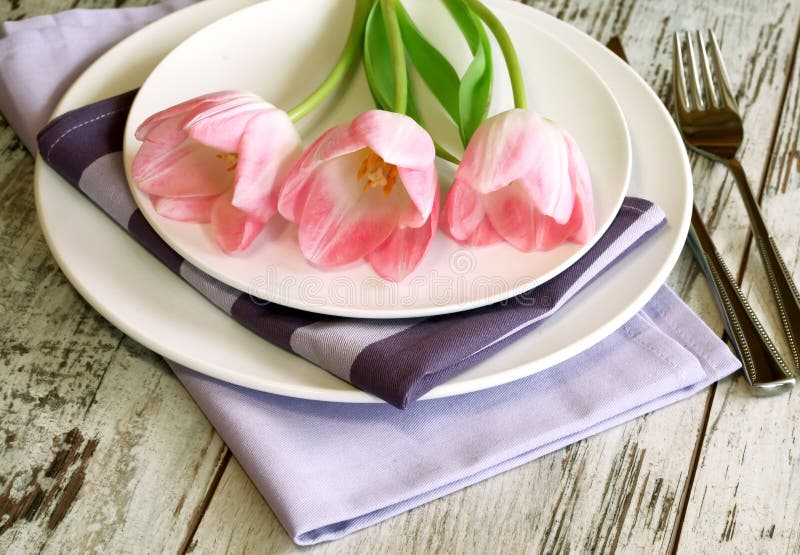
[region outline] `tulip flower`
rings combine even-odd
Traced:
[[[567,241],[586,243],[595,231],[594,209],[590,175],[585,161],[576,143],[569,134],[555,123],[527,110],[514,109],[498,114],[482,123],[469,141],[445,204],[442,227],[455,239],[464,244],[483,245],[505,241],[522,251],[549,250]]]
[[[400,281],[418,265],[434,236],[438,221],[438,179],[434,164],[435,152],[433,141],[427,132],[408,116],[380,110],[372,110],[359,115],[352,122],[329,129],[307,149],[288,175],[279,196],[278,210],[285,218],[298,224],[298,243],[308,261],[321,267],[335,267],[366,258],[378,274],[387,280]]]
[[[142,144],[133,161],[132,176],[138,187],[151,195],[155,210],[161,215],[175,220],[210,223],[214,237],[223,251],[230,253],[246,249],[276,212],[279,186],[300,153],[300,137],[286,113],[276,108],[255,95],[247,92],[225,91],[198,97],[154,114],[142,123],[135,133]]]

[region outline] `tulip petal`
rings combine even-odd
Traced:
[[[422,225],[427,219],[433,209],[435,200],[439,193],[438,174],[435,167],[432,163],[429,168],[418,170],[401,167],[398,168],[399,177],[412,203],[400,221],[404,225],[415,227]]]
[[[367,148],[367,145],[361,137],[353,133],[351,124],[344,124],[331,128],[322,135],[326,138],[322,141],[316,142],[317,146],[315,156],[318,162],[326,161],[362,150]]]
[[[308,148],[285,180],[279,204],[279,210],[283,216],[292,221],[297,221],[303,187],[316,167],[323,162],[364,150],[363,157],[368,155],[368,148],[376,153],[386,162],[397,166],[400,179],[413,203],[403,214],[401,224],[414,227],[420,226],[427,220],[432,208],[435,194],[438,189],[438,175],[435,168],[435,150],[429,134],[412,119],[404,115],[378,110],[371,110],[360,115],[349,125],[342,125],[329,129]]]
[[[384,161],[402,168],[425,170],[435,162],[435,149],[430,135],[416,122],[406,115],[380,110],[370,110],[359,115],[348,125],[341,125],[331,129],[325,141],[318,144],[318,157],[322,162],[367,148],[378,154]]]
[[[577,145],[570,136],[566,134],[566,143],[569,150],[570,170],[570,177],[575,187],[575,199],[572,217],[567,225],[570,226],[571,232],[569,238],[580,243],[586,243],[594,235],[596,228],[593,193],[589,169]]]
[[[178,146],[186,140],[188,135],[183,127],[183,123],[186,118],[186,114],[179,114],[173,117],[164,119],[155,124],[151,125],[147,134],[140,139],[143,143],[162,147],[165,151]]]
[[[467,246],[478,247],[487,246],[499,243],[504,242],[503,237],[498,234],[491,224],[488,217],[484,216],[479,223],[473,232],[463,240],[453,237],[447,219],[447,210],[441,210],[439,224],[439,228],[447,235],[459,243]]]
[[[385,162],[397,166],[401,180],[418,212],[410,211],[403,219],[404,225],[419,226],[427,220],[433,205],[434,194],[438,188],[438,180],[435,165],[435,150],[433,141],[427,131],[411,118],[405,115],[381,110],[369,110],[356,117],[349,126],[338,126],[318,147],[318,160],[328,160],[367,148],[379,155]]]
[[[151,199],[155,211],[160,215],[167,218],[178,221],[205,223],[211,222],[211,214],[212,208],[218,196],[191,197],[175,198],[153,196],[152,194]]]
[[[505,187],[486,195],[484,202],[485,210],[490,221],[497,233],[513,246],[521,251],[528,252],[537,247],[540,239],[537,235],[537,215],[533,199],[526,188],[520,182],[515,182]]]
[[[368,261],[379,276],[389,281],[397,282],[401,281],[406,277],[417,267],[428,250],[437,229],[439,216],[439,199],[437,194],[434,199],[433,210],[424,225],[415,228],[402,226],[398,226],[389,237],[367,256]]]
[[[544,251],[550,250],[563,244],[567,241],[569,233],[567,225],[558,223],[551,217],[538,213],[535,220],[536,233],[534,249]]]
[[[186,125],[186,129],[190,137],[196,141],[219,151],[232,153],[237,152],[240,140],[248,124],[252,118],[267,111],[281,112],[264,101],[254,101],[235,105],[221,109],[209,109],[191,119]]]
[[[564,226],[566,229],[565,238],[578,243],[587,243],[595,233],[594,216],[583,197],[579,196],[575,201],[575,207],[569,220]]]
[[[131,173],[133,179],[141,190],[158,196],[171,197],[202,196],[216,195],[231,187],[234,175],[226,171],[225,163],[216,158],[216,151],[187,139],[178,147],[170,147],[146,141],[141,146],[133,161]]]
[[[457,171],[456,179],[464,181],[477,191],[488,194],[519,180],[527,188],[537,210],[552,217],[559,223],[566,223],[572,212],[573,192],[569,176],[568,148],[565,143],[566,132],[554,123],[544,119],[534,112],[516,109],[504,112],[489,119],[480,126],[470,141]]]
[[[575,208],[568,222],[561,223],[538,210],[530,193],[522,184],[516,182],[511,185],[488,195],[485,201],[486,212],[493,226],[503,239],[519,250],[526,252],[534,250],[549,250],[558,246],[571,239],[585,244],[592,234],[585,234],[590,225],[584,226],[584,204],[583,199],[573,204]]]
[[[579,193],[575,200],[574,210],[570,219],[565,225],[567,231],[566,238],[575,242],[585,244],[592,238],[596,230],[593,208],[593,204],[591,200],[587,201],[583,195]]]
[[[252,97],[253,95],[249,93],[238,91],[220,91],[220,92],[208,94],[196,97],[165,109],[154,114],[147,118],[137,129],[135,135],[138,140],[143,141],[151,133],[153,128],[168,119],[175,117],[180,117],[185,116],[190,113],[195,113],[208,107],[222,103],[236,102],[244,98]]]
[[[471,138],[456,172],[455,179],[466,183],[478,192],[489,193],[505,186],[526,174],[536,161],[532,156],[544,146],[544,138],[539,131],[543,123],[541,117],[530,111],[514,109],[499,114],[488,119],[481,124]]]
[[[520,180],[528,189],[538,210],[544,214],[550,216],[558,223],[564,223],[569,219],[572,212],[574,193],[574,188],[570,174],[570,154],[566,142],[567,133],[554,124],[546,122],[541,128],[541,134],[544,140],[539,141],[536,148],[530,154],[532,165]]]
[[[480,223],[473,234],[468,238],[468,244],[472,246],[487,246],[503,242],[503,237],[495,230],[487,216]]]
[[[435,150],[433,142],[428,132],[410,117],[402,114],[380,110],[369,110],[356,117],[350,125],[350,129],[355,139],[375,152],[386,162],[404,168],[426,170],[434,163],[435,155]],[[429,200],[432,204],[432,195]]]
[[[137,130],[137,135],[143,142],[133,162],[132,176],[142,190],[161,196],[205,196],[218,194],[232,185],[232,175],[226,175],[225,162],[216,159],[216,151],[191,140],[185,128],[187,121],[201,119],[200,114],[212,115],[226,112],[233,106],[266,104],[250,93],[224,92],[196,98],[173,107],[152,116]]]
[[[299,159],[294,165],[285,179],[281,188],[278,201],[278,209],[281,215],[288,220],[294,222],[299,221],[302,210],[306,202],[310,179],[314,171],[323,161],[320,157],[320,150],[333,134],[338,132],[338,128],[331,128],[315,140],[303,153]]]
[[[277,211],[278,194],[283,180],[294,163],[300,156],[300,137],[291,121],[282,110],[269,110],[251,117],[242,133],[238,148],[238,160],[232,205],[250,214],[265,221]]]
[[[465,241],[473,234],[485,216],[482,195],[460,180],[455,180],[445,201],[446,221],[447,230],[452,237],[459,241]]]
[[[223,251],[227,253],[239,252],[245,250],[261,232],[265,226],[264,221],[254,217],[233,206],[231,202],[233,193],[231,190],[217,198],[211,210],[211,227],[215,240]]]
[[[378,187],[363,191],[355,178],[361,159],[356,155],[346,155],[321,164],[313,175],[306,202],[299,220],[298,240],[304,256],[314,264],[324,267],[343,265],[362,258],[388,238],[396,226],[403,204],[400,188],[395,187],[388,196]]]

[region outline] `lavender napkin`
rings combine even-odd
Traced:
[[[35,152],[36,134],[51,116],[55,103],[70,85],[95,58],[133,31],[175,10],[190,4],[194,0],[169,0],[160,4],[143,9],[131,8],[96,10],[72,10],[52,15],[45,15],[22,21],[7,21],[0,24],[0,95],[3,115],[31,152]]]
[[[559,448],[690,395],[734,371],[740,365],[723,343],[667,288],[662,288],[645,308],[606,340],[569,361],[508,385],[463,396],[416,403],[403,412],[387,405],[357,405],[305,401],[252,391],[211,379],[170,362],[171,366],[229,446],[296,543],[307,544],[334,539],[538,457]],[[43,107],[52,107],[65,83],[57,78],[85,65],[98,52],[92,40],[98,28],[121,21],[116,10],[82,12],[78,26],[73,11],[47,18],[46,33],[39,18],[14,24],[0,40],[0,109],[33,150],[30,131],[39,125]],[[114,28],[120,39],[140,24],[163,13],[163,6],[137,9],[135,16]],[[506,317],[525,327],[531,317],[512,309]],[[87,193],[82,176],[92,164],[79,163],[66,172],[81,169],[76,184]],[[100,206],[112,211],[114,201],[96,192],[91,195]],[[75,49],[59,47],[65,37],[82,37]],[[47,145],[52,163],[57,163],[56,135]],[[28,106],[24,91],[37,88],[37,95]],[[495,308],[478,311],[489,322]],[[643,224],[632,215],[631,230]],[[107,128],[113,141],[119,134]],[[457,316],[449,323],[458,326]]]

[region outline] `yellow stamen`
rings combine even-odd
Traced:
[[[398,170],[396,166],[392,165],[386,177],[387,182],[385,186],[384,184],[383,191],[385,196],[388,196],[391,192],[395,184],[398,177]]]
[[[236,169],[238,162],[238,153],[219,153],[215,156],[227,165],[226,172],[232,172]]]
[[[361,163],[357,172],[357,179],[359,182],[364,180],[363,189],[363,193],[374,187],[381,187],[386,197],[390,194],[398,178],[398,170],[395,165],[387,163],[378,155],[374,152],[370,150]]]

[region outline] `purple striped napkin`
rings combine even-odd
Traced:
[[[689,396],[738,369],[739,364],[722,341],[665,286],[637,315],[599,344],[565,362],[524,379],[500,387],[461,396],[415,403],[402,412],[386,404],[325,403],[277,396],[227,384],[167,361],[222,437],[295,542],[304,545],[336,539]],[[34,132],[43,125],[70,76],[96,56],[112,36],[119,39],[184,0],[175,0],[148,8],[71,12],[0,25],[0,108],[30,150],[35,153]],[[134,212],[129,200],[116,201],[114,184],[120,183],[119,139],[122,127],[118,120],[116,130],[106,126],[107,156],[74,147],[82,161],[74,165],[60,158],[70,179],[128,228]],[[460,328],[462,333],[480,323],[504,326],[512,332],[534,319],[519,308],[497,315],[490,308],[474,312],[472,323]],[[292,347],[291,337],[308,325],[287,310],[269,320],[285,326],[270,329]],[[205,281],[206,294],[224,307],[228,291]],[[647,207],[633,203],[629,232],[641,237],[639,213]],[[196,273],[173,258],[166,263],[196,280]],[[458,316],[422,324],[430,326],[443,322],[460,327]],[[497,334],[498,343],[482,342],[489,348],[499,348],[506,339]],[[322,318],[318,327],[343,325]],[[574,293],[562,291],[554,307]],[[69,132],[81,137],[87,125]],[[50,153],[56,164],[60,144]],[[620,249],[608,248],[606,254],[620,254]],[[574,286],[591,274],[585,270]],[[231,0],[209,0],[227,6]],[[107,179],[103,178],[103,164],[107,164]],[[75,119],[68,129],[83,122]]]
[[[626,198],[619,213],[605,234],[577,263],[545,284],[510,300],[483,308],[439,317],[382,321],[329,317],[261,302],[212,278],[181,257],[159,237],[136,206],[129,191],[122,160],[122,136],[129,109],[136,93],[132,91],[64,114],[50,122],[39,134],[39,150],[45,161],[93,201],[162,262],[234,319],[265,339],[310,361],[359,388],[375,395],[400,408],[404,408],[434,387],[487,358],[511,342],[534,329],[576,294],[664,224],[664,214],[656,205],[638,198]]]

